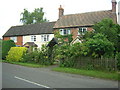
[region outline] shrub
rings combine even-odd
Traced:
[[[116,54],[117,63],[117,67],[119,71],[120,69],[120,52]]]
[[[114,50],[114,46],[112,42],[108,41],[108,39],[102,34],[99,33],[95,35],[95,37],[94,35],[92,39],[90,39],[86,42],[86,46],[89,48],[90,52],[89,51],[90,56],[97,57],[106,56],[104,57],[109,57],[113,56],[114,52],[113,54]]]
[[[5,40],[7,41],[2,41],[2,59],[6,59],[6,55],[7,56],[9,51],[11,47],[15,47],[16,46],[13,40]]]
[[[49,48],[44,45],[43,45],[41,49],[39,50],[34,51],[32,52],[24,53],[24,54],[22,58],[21,62],[31,62],[38,63],[42,65],[52,65],[54,61],[51,57],[52,53]]]
[[[43,65],[52,65],[54,61],[51,57],[52,53],[50,48],[46,47],[46,45],[42,45],[42,47],[40,51],[39,52],[39,57],[35,57],[37,58],[39,63]],[[39,59],[38,60],[38,58],[39,58]]]
[[[11,61],[21,61],[22,60],[23,52],[24,54],[27,50],[27,48],[25,47],[11,47],[10,51],[8,53],[8,57],[7,55],[6,60]]]
[[[39,52],[37,51],[31,51],[33,52],[28,52],[23,54],[21,62],[33,62],[38,63],[39,57]]]
[[[60,60],[60,66],[63,67],[74,67],[77,61],[76,58],[83,55],[83,51],[81,50],[83,46],[81,43],[76,43],[72,45],[66,44],[61,45],[63,46],[56,46],[55,49],[55,53],[56,51],[55,55],[55,59]]]

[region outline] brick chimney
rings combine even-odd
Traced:
[[[64,10],[60,4],[59,11],[59,19],[62,15],[63,17],[64,11]]]
[[[116,4],[117,4],[116,0],[112,0],[112,12],[115,13],[116,13]]]

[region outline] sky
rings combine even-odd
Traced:
[[[45,11],[45,13],[44,17],[48,19],[50,21],[57,21],[58,17],[58,9],[61,4],[64,9],[64,15],[71,14],[80,13],[96,11],[105,10],[111,10],[112,7],[111,0],[1,0],[0,3],[0,38],[2,38],[2,37],[8,29],[12,26],[22,25],[21,21],[20,23],[21,13],[22,13],[24,9],[26,9],[30,12],[31,12],[36,8],[41,8],[42,6],[44,13]],[[120,1],[120,0],[116,0],[117,2]]]

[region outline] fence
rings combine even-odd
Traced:
[[[88,57],[79,57],[76,61],[76,63],[74,67],[77,68],[89,69],[90,71],[90,69],[101,70],[114,71],[118,70],[117,69],[117,60],[113,59],[97,59],[99,58],[95,59]]]

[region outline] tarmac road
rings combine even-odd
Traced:
[[[118,83],[117,81],[107,80],[106,80],[95,78],[79,75],[70,74],[66,73],[52,71],[48,68],[50,67],[44,68],[33,68],[27,67],[16,65],[5,63],[3,63],[2,66],[2,88],[118,88]]]

